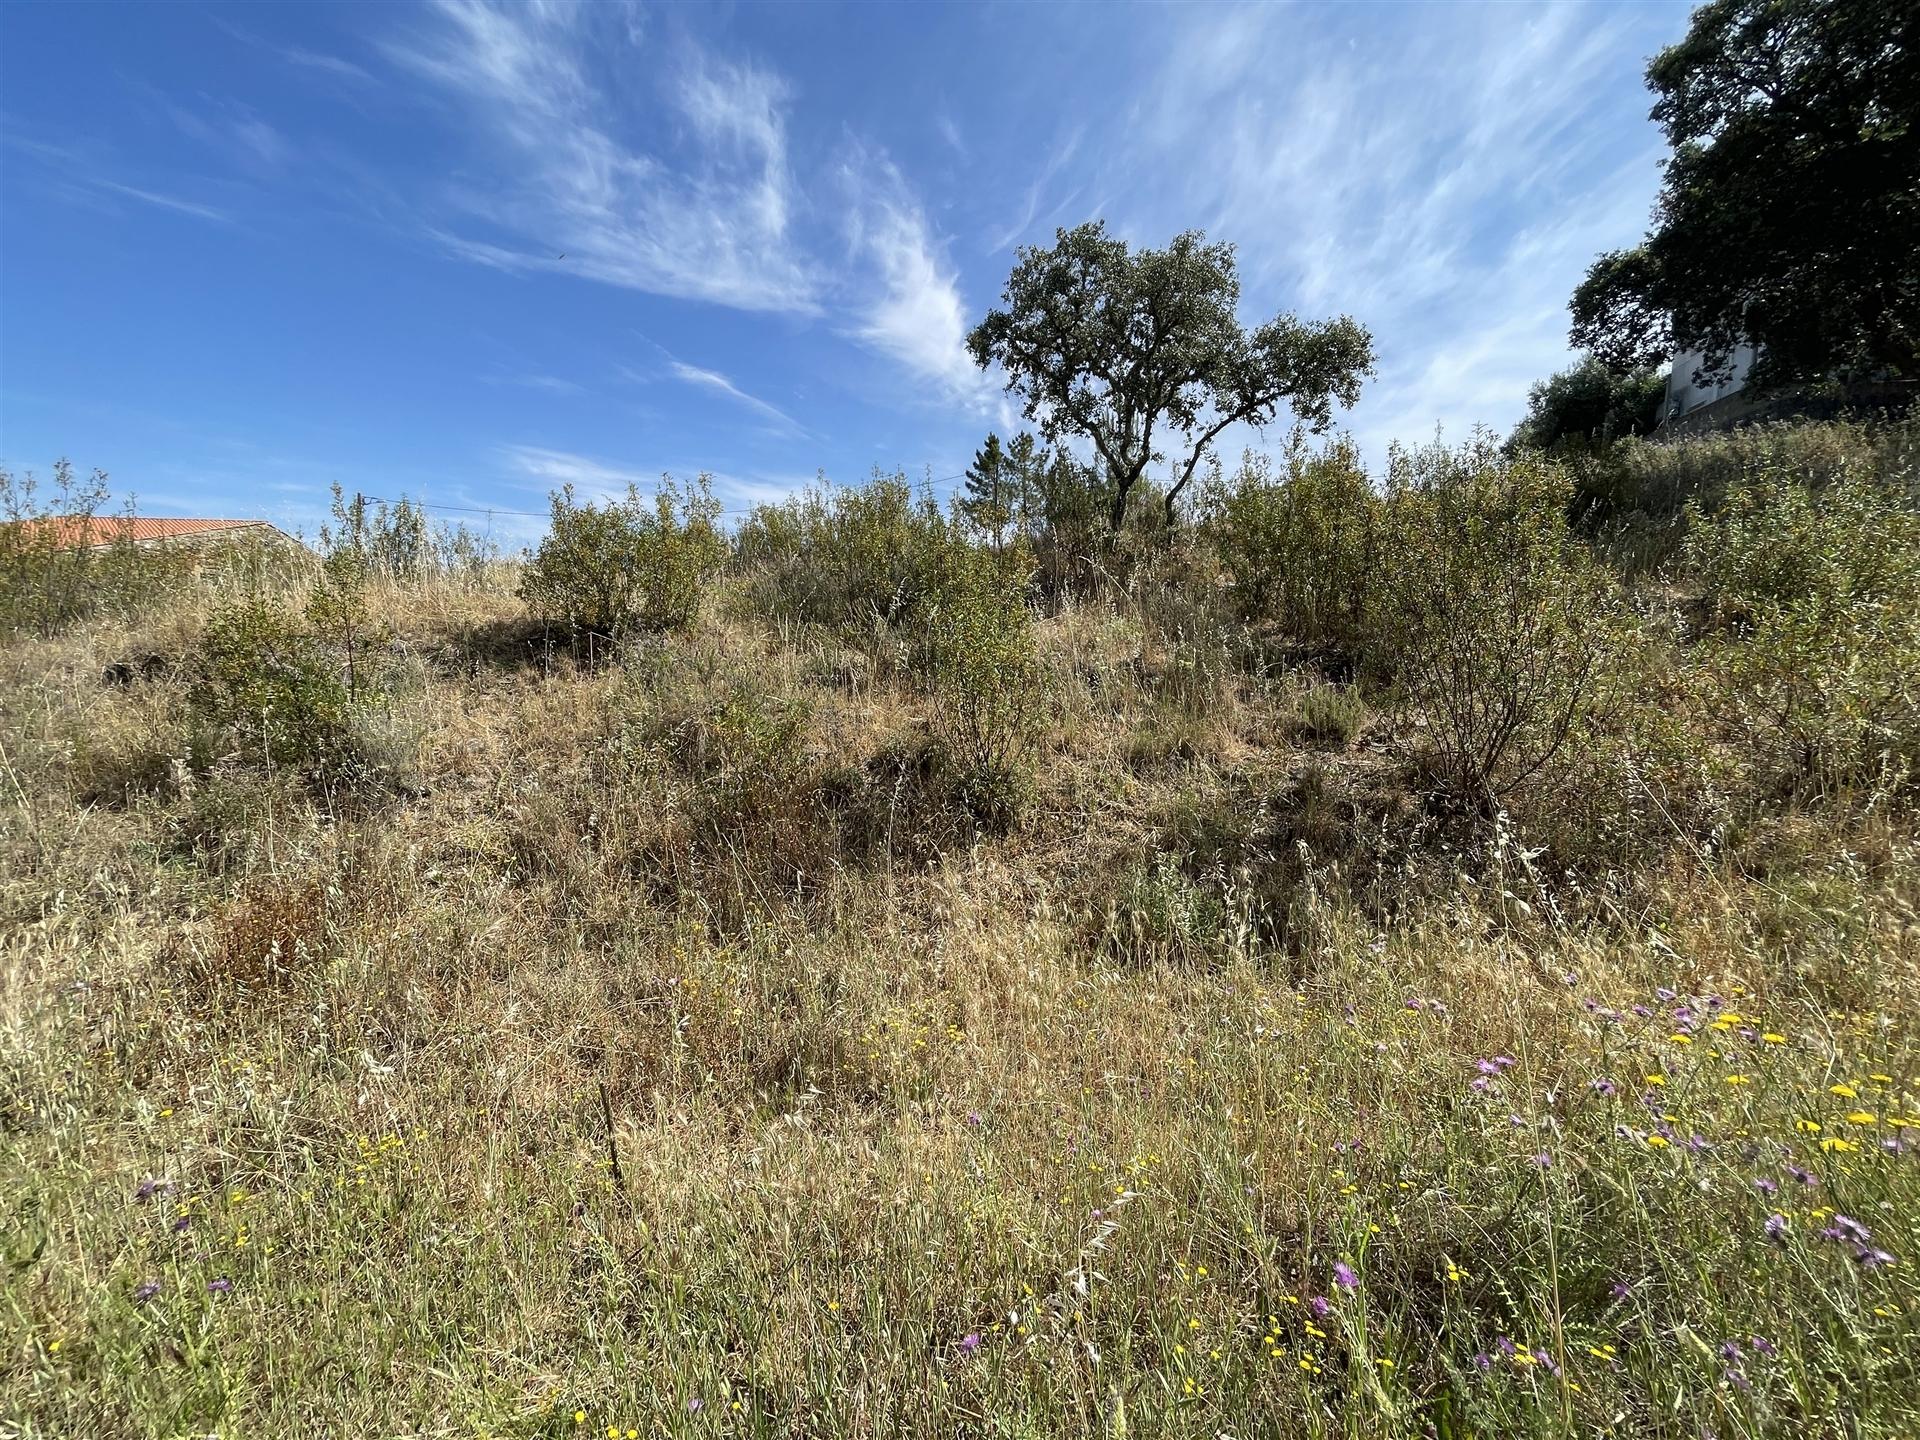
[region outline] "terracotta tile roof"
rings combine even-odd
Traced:
[[[230,530],[275,529],[264,521],[200,518],[162,518],[105,516],[88,518],[68,517],[22,522],[36,539],[50,532],[56,545],[77,548],[101,547],[129,539],[135,542],[160,541],[192,537]]]

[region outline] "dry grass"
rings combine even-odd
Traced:
[[[421,585],[376,596],[397,635],[383,708],[363,721],[412,779],[377,802],[310,794],[290,778],[190,765],[176,680],[101,685],[108,661],[190,646],[197,606],[0,651],[5,788],[0,1143],[8,1301],[0,1327],[0,1427],[21,1435],[895,1435],[930,1426],[967,1435],[1910,1435],[1920,1424],[1916,1053],[1920,871],[1911,830],[1890,820],[1781,819],[1771,869],[1675,849],[1628,888],[1542,874],[1517,843],[1416,846],[1405,760],[1379,715],[1351,749],[1297,734],[1304,682],[1181,651],[1157,617],[1090,604],[1039,625],[1050,696],[1030,811],[1009,836],[975,832],[914,766],[930,702],[894,669],[810,630],[767,628],[720,599],[694,636],[591,671],[525,625],[507,587]],[[1873,1238],[1820,1237],[1847,1215]],[[761,720],[791,704],[791,735]]]

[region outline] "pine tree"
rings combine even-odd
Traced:
[[[964,492],[957,502],[961,514],[980,531],[989,537],[996,553],[1002,548],[1005,533],[1013,517],[1010,469],[998,435],[990,433],[966,474]]]
[[[1016,536],[1030,540],[1036,539],[1044,524],[1044,509],[1041,480],[1046,458],[1039,452],[1034,434],[1023,431],[1010,442],[1006,454],[1006,467],[1009,473],[1010,524]]]

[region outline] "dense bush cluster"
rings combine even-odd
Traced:
[[[619,641],[643,633],[683,630],[697,614],[705,587],[725,559],[725,543],[715,525],[721,511],[707,476],[683,486],[665,478],[649,502],[631,485],[625,497],[600,503],[577,501],[570,486],[553,496],[550,529],[526,567],[519,591],[534,615],[579,635]]]

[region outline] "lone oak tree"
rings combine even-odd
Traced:
[[[1107,235],[1103,221],[1058,231],[1053,249],[1023,248],[1004,289],[1002,309],[992,309],[968,337],[969,352],[983,369],[997,361],[1047,439],[1084,436],[1098,453],[1107,474],[1110,531],[1120,530],[1132,491],[1151,462],[1169,457],[1159,446],[1177,436],[1172,483],[1165,498],[1167,520],[1211,443],[1234,422],[1265,426],[1284,403],[1315,432],[1330,424],[1333,402],[1351,406],[1374,362],[1369,332],[1346,316],[1316,324],[1281,315],[1248,332],[1235,314],[1240,293],[1233,248],[1190,230],[1162,250],[1131,251],[1125,242]]]
[[[1663,361],[1675,349],[1702,352],[1701,377],[1727,375],[1735,345],[1751,341],[1759,353],[1748,383],[1762,386],[1821,379],[1838,372],[1920,375],[1920,7],[1911,0],[1718,0],[1695,11],[1685,38],[1652,59],[1646,79],[1658,98],[1651,114],[1672,145],[1651,231],[1640,246],[1600,256],[1572,298],[1572,340],[1619,373]]]

